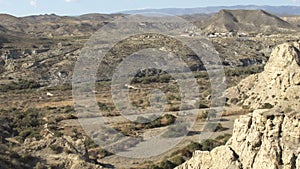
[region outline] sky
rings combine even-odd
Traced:
[[[44,14],[53,14],[74,16],[82,14],[91,13],[115,13],[120,11],[129,10],[139,9],[154,8],[191,8],[195,7],[218,6],[245,5],[270,5],[274,6],[287,5],[295,5],[300,6],[300,0],[236,0],[0,0],[0,13],[5,13],[17,16],[22,16]]]

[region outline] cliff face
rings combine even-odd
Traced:
[[[299,45],[286,43],[275,48],[263,72],[258,74],[252,75],[243,80],[235,87],[228,89],[226,93],[229,103],[247,106],[255,110],[253,113],[242,116],[235,121],[232,137],[226,145],[215,148],[211,152],[203,151],[196,151],[192,159],[177,167],[177,169],[271,169],[300,169],[300,114],[295,110],[299,110],[299,98],[298,94],[300,91],[300,71],[299,62],[300,58]],[[269,108],[267,109],[257,109],[259,108]]]
[[[265,169],[276,169],[280,168],[287,169],[300,169],[300,117],[299,113],[292,112],[287,114],[277,110],[256,110],[251,114],[242,116],[235,121],[233,135],[226,145],[215,148],[211,152],[203,151],[196,151],[192,159],[177,167],[177,169],[242,169],[246,168]]]
[[[253,109],[262,108],[270,108],[275,107],[283,109],[292,109],[296,110],[300,108],[300,103],[299,105],[300,97],[297,95],[300,91],[300,59],[299,44],[291,44],[287,43],[278,46],[274,49],[262,73],[252,75],[241,81],[238,85],[227,90],[226,95],[228,99],[228,103],[233,104],[243,105]]]

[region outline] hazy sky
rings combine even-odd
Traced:
[[[258,5],[300,5],[300,0],[0,0],[0,13],[6,13],[15,15],[20,16],[36,14],[48,14],[53,13],[61,15],[78,15],[86,13],[108,13],[121,11],[126,10],[138,9],[151,8],[166,8],[170,7],[185,8],[195,7],[216,6],[225,5],[223,6],[236,5],[247,5],[251,4]]]

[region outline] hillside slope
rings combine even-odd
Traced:
[[[293,31],[297,29],[295,26],[283,20],[276,16],[266,12],[262,10],[222,10],[214,15],[208,20],[204,26],[204,31],[208,33],[221,32],[248,32],[263,33],[267,33],[284,32]]]
[[[277,46],[271,56],[263,73],[252,75],[244,80],[236,87],[231,88],[227,92],[227,96],[239,97],[231,100],[242,100],[243,104],[247,103],[248,106],[256,110],[250,114],[242,116],[235,120],[232,137],[228,141],[225,146],[218,147],[209,152],[207,151],[196,151],[191,159],[176,168],[179,169],[242,169],[246,168],[251,169],[275,169],[279,168],[290,169],[300,169],[300,149],[299,145],[300,137],[300,117],[298,105],[297,93],[299,93],[299,69],[299,57],[300,59],[299,49],[293,44],[285,44]],[[266,108],[264,109],[256,109],[258,108]],[[274,103],[275,108],[272,107]],[[257,106],[262,105],[262,107]]]
[[[299,101],[298,93],[300,92],[300,72],[300,57],[299,44],[296,43],[292,44],[286,43],[276,47],[272,53],[262,73],[252,75],[243,80],[235,87],[228,89],[226,97],[228,98],[228,103],[233,104],[244,105],[245,107],[249,107],[253,109],[269,107],[276,107],[284,109],[291,109],[298,110],[300,106]],[[236,100],[240,100],[237,103]]]

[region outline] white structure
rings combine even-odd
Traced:
[[[133,89],[136,90],[139,89],[131,85],[125,84],[125,87],[129,89]]]
[[[48,92],[45,94],[50,97],[54,96],[52,93]]]

